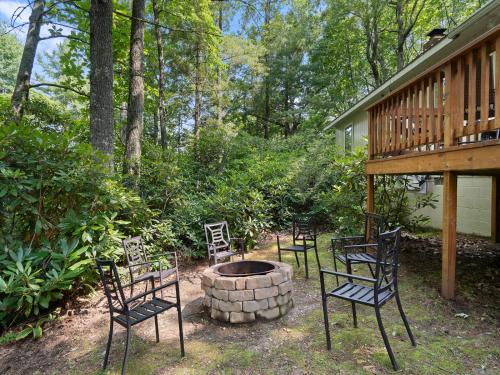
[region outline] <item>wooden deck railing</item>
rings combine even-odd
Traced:
[[[495,51],[500,51],[500,33],[483,40],[471,48],[447,61],[376,104],[369,109],[369,155],[371,159],[404,154],[410,152],[422,152],[443,149],[447,147],[484,141],[493,138],[498,138],[500,127],[500,55]]]

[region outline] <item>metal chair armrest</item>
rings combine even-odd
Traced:
[[[155,262],[140,262],[142,263],[137,263],[129,265],[128,266],[129,270],[130,268],[146,266],[152,265],[150,264]]]
[[[127,284],[122,285],[122,288],[126,288],[136,284],[141,283],[146,281],[150,281],[154,282],[154,278],[153,276],[149,276],[149,277],[144,278],[140,280],[136,280],[131,282]]]
[[[173,259],[176,266],[170,267],[167,269],[172,269],[177,268],[178,265],[177,260],[177,253],[174,251],[170,251],[172,252],[165,252],[157,254],[152,255],[148,255],[148,258],[151,259],[159,258],[161,257],[165,257],[169,259]],[[155,262],[159,262],[157,259]],[[160,265],[161,267],[161,263],[160,261]]]
[[[371,244],[364,244],[346,245],[345,244],[344,249],[353,249],[369,247],[375,247],[379,245],[377,243],[373,243]]]
[[[137,295],[127,299],[124,301],[127,305],[128,304],[151,294],[153,294],[165,288],[169,287],[178,283],[177,279],[172,281],[167,283],[153,288],[150,290]],[[153,282],[154,284],[154,279]]]
[[[365,236],[361,235],[357,235],[355,236],[336,237],[332,237],[331,240],[334,241],[339,241],[356,240],[364,240],[365,238]]]
[[[324,274],[331,274],[331,275],[343,277],[351,279],[355,279],[368,282],[375,283],[376,279],[364,277],[362,276],[351,274],[339,272],[326,269],[321,269],[320,272]]]

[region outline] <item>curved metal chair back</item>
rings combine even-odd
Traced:
[[[132,279],[134,278],[135,274],[142,274],[145,272],[149,271],[149,267],[147,264],[147,258],[143,242],[141,236],[131,237],[133,238],[123,239],[122,241],[130,271]]]
[[[293,224],[293,237],[294,245],[298,241],[303,241],[304,239],[307,241],[314,241],[316,234],[315,226],[311,224],[311,219],[303,217],[295,217]]]
[[[213,255],[217,252],[223,250],[230,250],[230,236],[227,221],[223,221],[215,223],[208,224],[204,224],[205,235],[206,237],[206,242],[208,247],[209,257]]]
[[[107,298],[110,310],[119,313],[125,312],[127,308],[125,301],[125,297],[120,280],[118,271],[114,262],[109,260],[96,259],[97,266],[102,284],[103,284],[104,292]]]
[[[365,213],[365,239],[366,243],[377,243],[378,241],[379,235],[385,231],[385,218],[381,215],[373,213]]]
[[[377,258],[375,274],[376,283],[375,284],[375,299],[377,299],[378,294],[388,289],[392,291],[397,287],[397,281],[398,263],[400,248],[401,229],[400,227],[392,231],[379,234],[377,250]]]

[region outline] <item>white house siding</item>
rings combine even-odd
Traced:
[[[491,236],[491,177],[477,176],[459,176],[457,180],[457,231],[461,233],[487,236]],[[429,207],[415,211],[415,214],[422,214],[430,218],[429,226],[438,229],[442,228],[442,218],[443,202],[442,185],[437,185],[431,182],[429,186],[429,191],[433,193],[437,201],[435,210]],[[409,193],[414,196],[417,193]]]
[[[353,124],[353,144],[354,148],[357,147],[363,147],[367,144],[368,126],[368,118],[366,114],[363,113],[354,115]]]
[[[459,176],[457,184],[458,193],[457,204],[457,231],[466,234],[474,234],[484,236],[491,236],[491,177],[485,177]],[[366,111],[360,111],[336,126],[336,142],[339,147],[344,148],[344,130],[348,125],[353,125],[353,143],[354,147],[363,146],[366,144],[366,139],[368,132],[368,117]],[[433,193],[438,202],[436,204],[436,209],[428,208],[418,210],[415,214],[424,214],[430,218],[429,226],[438,229],[442,229],[442,210],[443,204],[442,185],[436,185],[431,182],[429,191]],[[416,193],[410,192],[410,196]]]
[[[368,126],[368,119],[366,114],[364,112],[353,115],[351,121],[346,122],[336,128],[336,143],[340,148],[344,148],[345,135],[344,132],[345,128],[352,125],[353,127],[353,148],[365,146],[367,142]]]

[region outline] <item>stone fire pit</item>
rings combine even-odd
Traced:
[[[293,307],[292,293],[293,289],[292,279],[293,271],[291,266],[285,263],[268,261],[247,261],[242,261],[219,264],[206,269],[203,273],[202,280],[202,287],[205,292],[204,305],[209,310],[211,318],[224,322],[239,323],[251,322],[259,318],[266,320],[274,319],[284,315]]]

